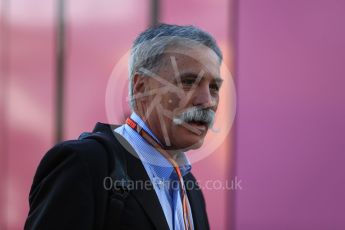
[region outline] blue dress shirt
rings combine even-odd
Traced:
[[[177,185],[178,181],[177,176],[170,162],[166,158],[135,131],[126,124],[125,124],[113,130],[125,138],[137,153],[152,183],[164,213],[170,229],[175,230],[184,230],[182,205],[180,195],[181,195]],[[191,165],[186,156],[182,151],[176,158],[176,162],[179,164],[182,175],[186,175],[191,169]],[[142,119],[134,112],[131,114],[131,118],[154,138],[159,142],[159,141],[149,129]],[[193,222],[191,213],[189,213],[192,226],[193,228]]]

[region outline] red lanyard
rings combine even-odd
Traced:
[[[135,131],[140,135],[150,144],[158,150],[172,165],[178,177],[180,187],[181,195],[181,200],[183,208],[184,225],[186,230],[191,230],[191,222],[189,213],[189,208],[188,203],[187,196],[183,179],[179,166],[177,163],[163,147],[147,132],[138,124],[133,120],[131,118],[127,118],[126,120],[126,124],[128,125]]]

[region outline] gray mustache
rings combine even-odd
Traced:
[[[211,109],[204,109],[196,107],[191,107],[193,108],[190,108],[186,111],[182,113],[175,117],[174,117],[173,121],[174,123],[179,125],[185,122],[186,123],[193,121],[198,122],[206,123],[209,128],[210,128],[213,126],[215,117],[215,112]]]

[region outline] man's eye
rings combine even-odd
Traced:
[[[195,83],[195,79],[184,79],[180,81],[182,82],[181,83],[185,86],[189,86],[189,87],[193,85]]]
[[[211,84],[210,87],[211,90],[215,91],[219,91],[220,88],[218,84]]]

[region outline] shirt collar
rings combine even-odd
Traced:
[[[156,150],[153,152],[149,152],[143,151],[140,153],[144,159],[150,166],[156,175],[161,178],[166,180],[178,177],[177,176],[176,173],[171,165],[165,157],[157,150],[152,146],[143,138],[135,131],[126,124],[127,128],[132,131],[136,133],[143,140],[144,144],[149,146],[150,148]],[[182,152],[177,155],[176,159],[175,159],[179,166],[182,176],[188,174],[191,170],[191,164],[188,159],[184,152]],[[147,126],[145,122],[141,118],[139,115],[133,112],[130,117],[148,133],[156,140],[160,143],[158,139]]]
[[[133,112],[130,117],[133,120],[140,126],[148,133],[159,143],[161,144],[161,143],[158,139],[152,132],[148,127],[145,122],[141,119],[141,117],[134,112]]]

